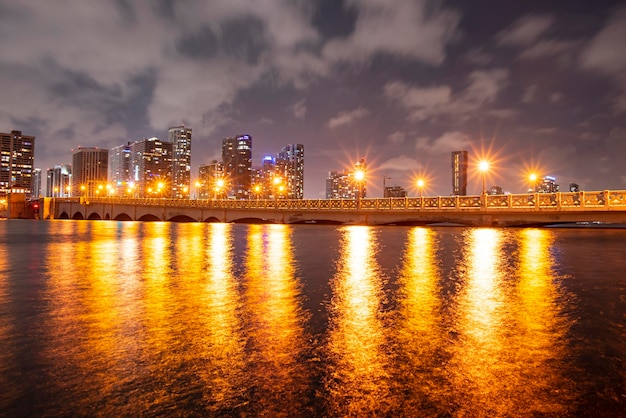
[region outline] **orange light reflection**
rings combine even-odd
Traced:
[[[328,347],[329,365],[329,374],[327,384],[329,416],[363,416],[375,411],[382,415],[388,414],[390,406],[381,400],[389,398],[388,358],[385,352],[385,339],[380,314],[382,299],[380,271],[375,258],[377,250],[371,227],[351,226],[342,229],[342,236],[338,271],[331,283],[333,290]]]

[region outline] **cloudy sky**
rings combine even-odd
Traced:
[[[327,171],[349,167],[360,157],[368,160],[368,196],[382,196],[382,184],[403,186],[414,196],[416,176],[427,177],[427,194],[451,194],[450,152],[467,149],[472,162],[489,153],[493,166],[487,181],[515,194],[528,188],[528,169],[556,177],[563,190],[573,181],[586,190],[626,189],[626,6],[623,1],[491,0],[254,0],[152,1],[0,0],[0,132],[15,129],[36,136],[36,166],[44,169],[71,161],[71,150],[83,145],[107,148],[144,137],[166,138],[167,127],[182,124],[193,128],[192,169],[220,156],[222,138],[243,132],[253,136],[253,163],[259,166],[263,155],[274,154],[288,142],[305,145],[305,198],[323,197]],[[472,169],[468,193],[480,193],[481,181]]]

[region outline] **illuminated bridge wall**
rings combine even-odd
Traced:
[[[187,222],[247,222],[367,224],[371,225],[453,223],[480,226],[513,226],[579,222],[626,223],[626,191],[605,191],[595,192],[505,195],[419,197],[352,200],[210,200],[99,198],[46,198],[43,207],[43,219],[90,219]]]

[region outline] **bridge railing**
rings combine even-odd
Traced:
[[[105,197],[55,198],[57,202],[88,204],[119,204],[145,206],[182,207],[217,209],[310,210],[361,210],[365,211],[376,210],[390,211],[421,210],[528,210],[557,209],[572,210],[576,208],[603,209],[609,210],[613,208],[626,209],[626,190],[606,190],[596,191],[493,195],[386,198],[342,199],[315,199],[297,200],[279,199],[223,200],[203,199],[133,198]]]

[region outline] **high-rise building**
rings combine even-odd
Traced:
[[[452,154],[452,183],[453,189],[452,194],[464,196],[467,194],[468,174],[468,151],[454,151]]]
[[[13,130],[9,133],[0,133],[0,194],[6,194],[12,192],[21,193],[32,195],[35,141],[35,137],[23,135],[21,131]]]
[[[215,199],[222,196],[225,191],[224,177],[222,164],[216,160],[214,160],[208,164],[200,165],[198,171],[198,181],[197,190],[199,199]]]
[[[126,191],[130,188],[135,188],[131,178],[131,143],[129,142],[126,144],[117,146],[110,149],[109,154],[109,180],[115,189],[115,196],[134,196],[134,194]]]
[[[353,198],[353,188],[350,173],[345,171],[340,171],[334,170],[329,172],[326,182],[326,199],[349,199]]]
[[[168,197],[172,196],[173,180],[172,169],[173,171],[173,144],[170,142],[162,141],[155,137],[150,138],[144,138],[130,144],[130,159],[129,164],[130,176],[128,181],[132,183],[131,192],[138,197]]]
[[[108,150],[97,148],[80,148],[73,150],[72,169],[72,196],[101,196],[107,193],[106,189],[108,170]]]
[[[276,166],[278,173],[282,178],[285,188],[283,196],[288,199],[303,199],[304,167],[304,146],[301,144],[289,144],[282,148],[276,159]]]
[[[67,165],[57,165],[52,168],[47,170],[46,197],[70,197],[71,195],[72,174],[71,166]]]
[[[385,186],[384,191],[384,197],[387,198],[402,198],[407,196],[407,192],[404,188],[400,186],[395,185],[393,186]]]
[[[224,139],[222,145],[222,161],[224,172],[225,180],[228,190],[228,195],[237,199],[248,199],[250,196],[251,180],[252,158],[252,137],[249,135],[238,135],[238,136]]]
[[[363,159],[356,163],[354,169],[350,171],[330,171],[326,181],[326,199],[358,199],[366,197],[366,185],[365,181],[366,165],[365,160]]]
[[[39,198],[39,197],[43,196],[42,189],[42,170],[39,168],[35,168],[33,172],[33,177],[32,192],[31,197],[35,199]]]
[[[188,199],[190,195],[191,163],[191,149],[192,129],[182,126],[170,127],[168,133],[169,142],[173,143],[172,166],[172,174],[171,189],[173,198],[183,198]]]
[[[551,176],[546,176],[543,178],[543,182],[539,185],[538,190],[539,193],[555,193],[560,191],[560,187],[556,182],[556,178]]]

